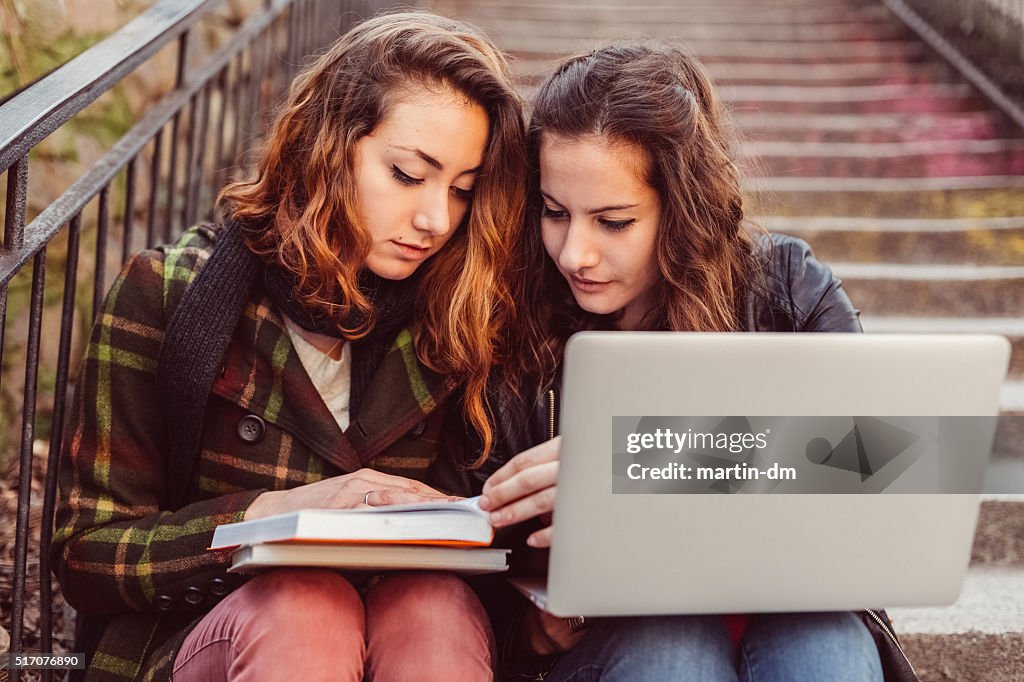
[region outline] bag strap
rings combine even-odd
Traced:
[[[174,417],[166,422],[166,474],[165,509],[175,510],[184,505],[193,470],[200,451],[200,441],[210,389],[222,365],[229,344],[263,264],[246,246],[241,229],[236,223],[228,222],[219,234],[213,251],[205,265],[187,287],[166,328],[158,360],[156,380],[159,395],[165,400],[164,413]]]

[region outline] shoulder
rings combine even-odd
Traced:
[[[215,249],[222,227],[221,225],[213,223],[201,223],[184,231],[175,242],[155,248],[158,257],[162,259],[170,281],[181,281],[186,284],[192,281],[205,264]]]
[[[167,320],[188,286],[207,261],[216,244],[219,225],[203,224],[187,229],[174,243],[139,251],[126,262],[106,295],[103,312],[108,321],[129,320],[162,330]]]
[[[859,314],[842,287],[842,283],[827,265],[816,258],[810,245],[804,240],[787,235],[774,233],[758,237],[758,246],[761,251],[763,271],[760,285],[755,288],[754,303],[761,310],[754,310],[755,329],[761,331],[860,331]]]
[[[826,267],[816,259],[810,245],[804,240],[788,235],[776,233],[758,236],[758,246],[762,254],[762,261],[765,265],[766,272],[771,278],[792,281],[794,277],[798,279],[808,271]]]
[[[216,247],[222,228],[220,224],[205,222],[194,226],[183,232],[175,242],[157,247],[150,251],[142,252],[139,256],[147,260],[159,269],[161,277],[160,289],[164,308],[170,313],[176,308],[189,284],[191,284],[210,258]]]

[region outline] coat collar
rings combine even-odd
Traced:
[[[222,377],[214,385],[212,391],[287,431],[344,472],[355,471],[400,438],[445,401],[457,385],[456,379],[432,371],[417,360],[410,330],[402,329],[367,387],[358,414],[353,415],[348,429],[342,432],[306,372],[288,334],[283,320],[265,298],[257,303],[248,305],[228,350]]]

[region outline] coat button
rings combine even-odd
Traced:
[[[266,431],[266,425],[263,419],[255,415],[249,414],[240,419],[237,426],[237,433],[242,440],[248,443],[259,443],[263,438]]]
[[[168,595],[158,595],[155,600],[155,604],[159,610],[163,611],[167,611],[171,610],[174,606],[174,602],[173,598]]]
[[[205,600],[205,595],[202,589],[193,586],[186,589],[184,596],[184,601],[188,604],[194,606],[201,604]]]
[[[226,580],[222,578],[214,578],[209,581],[209,592],[216,597],[220,597],[226,595],[229,591],[229,586]]]

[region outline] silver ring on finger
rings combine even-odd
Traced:
[[[369,499],[371,494],[375,492],[374,490],[370,490],[365,494],[364,499],[364,505],[369,505]]]

